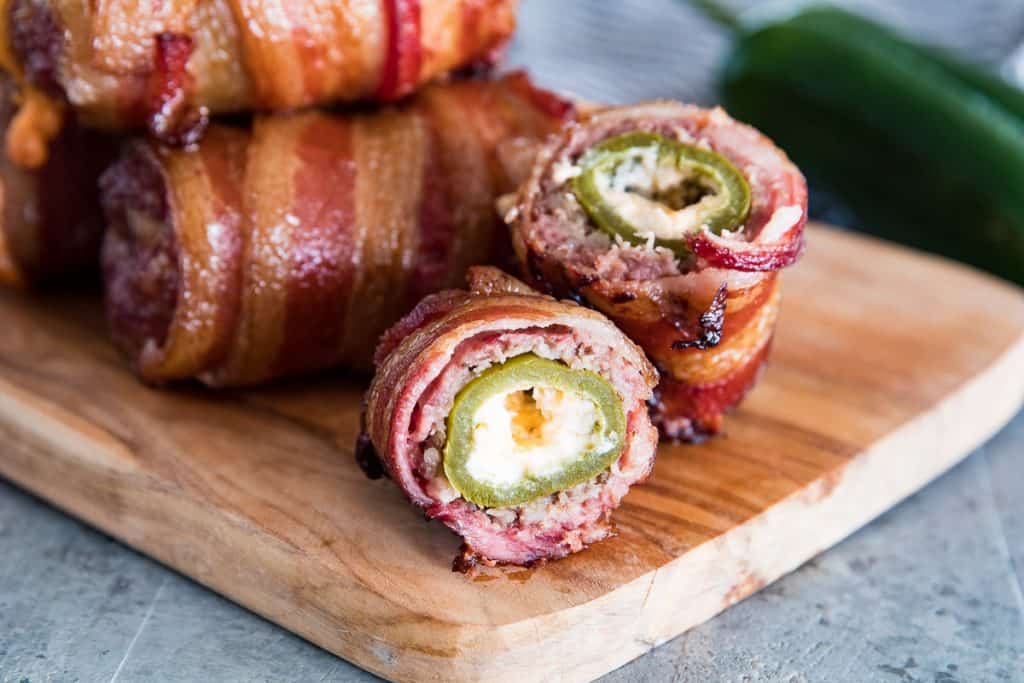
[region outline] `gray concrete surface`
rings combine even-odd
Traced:
[[[1007,429],[954,470],[833,549],[716,618],[606,676],[607,683],[646,682],[861,682],[1024,683],[1024,412]],[[0,682],[4,683],[313,681],[352,683],[377,679],[75,521],[12,486],[0,482]]]

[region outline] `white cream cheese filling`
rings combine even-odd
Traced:
[[[609,449],[612,445],[602,433],[600,411],[594,402],[583,396],[551,387],[528,387],[493,396],[481,404],[473,416],[473,435],[471,449],[466,461],[466,471],[474,479],[496,487],[514,486],[531,477],[543,477],[556,474],[587,453]]]
[[[695,203],[679,209],[674,209],[661,202],[644,195],[656,196],[682,184],[692,178],[685,167],[680,168],[672,157],[660,156],[656,145],[632,150],[628,161],[612,166],[611,172],[599,168],[595,173],[595,181],[606,203],[628,223],[635,226],[638,236],[669,240],[678,239],[703,227],[705,214],[723,202],[723,198],[715,193],[707,194]]]

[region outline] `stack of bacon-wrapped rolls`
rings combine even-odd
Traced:
[[[524,73],[496,75],[491,68],[514,29],[515,0],[199,0],[152,3],[73,0],[0,0],[0,117],[5,133],[0,173],[0,282],[25,287],[94,271],[102,274],[110,333],[132,369],[149,385],[196,380],[210,387],[244,386],[316,371],[374,372],[355,454],[368,475],[390,477],[411,502],[464,538],[456,569],[499,563],[525,565],[563,557],[609,535],[611,510],[651,471],[658,437],[696,441],[720,431],[723,417],[755,383],[768,354],[780,302],[779,270],[795,262],[802,250],[807,197],[803,176],[769,140],[723,113],[665,101],[615,108],[582,107],[533,85]]]

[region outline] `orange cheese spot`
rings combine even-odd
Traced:
[[[22,93],[22,105],[6,130],[6,153],[13,163],[24,168],[38,168],[47,162],[49,142],[61,131],[64,111],[64,107],[40,91],[27,86]]]

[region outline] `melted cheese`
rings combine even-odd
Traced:
[[[582,396],[547,387],[533,388],[532,400],[522,391],[498,394],[481,404],[474,416],[473,444],[466,463],[467,473],[476,480],[499,486],[512,486],[532,476],[547,476],[558,473],[585,454],[611,447],[599,428],[599,409],[592,401]]]
[[[31,169],[40,167],[48,161],[50,141],[59,134],[63,124],[64,107],[39,90],[30,86],[25,86],[22,90],[22,103],[7,129],[5,139],[6,154],[12,162],[21,167]]]
[[[10,34],[11,26],[10,0],[0,0],[0,68],[20,89],[21,105],[8,126],[5,135],[5,153],[14,164],[27,169],[39,168],[47,161],[49,154],[49,143],[60,131],[63,125],[63,105],[41,91],[25,83],[22,68],[14,53]]]
[[[582,168],[574,164],[566,158],[562,158],[553,165],[551,173],[552,180],[556,185],[561,185],[582,174]]]
[[[606,203],[627,222],[635,227],[639,236],[647,236],[659,239],[678,239],[687,234],[701,229],[705,213],[723,200],[716,194],[708,194],[695,203],[678,210],[674,210],[662,203],[643,194],[655,195],[682,184],[689,178],[689,174],[680,168],[669,158],[659,159],[657,146],[636,149],[629,162],[616,165],[612,173],[598,171],[596,180]]]
[[[650,236],[656,239],[679,239],[689,233],[697,231],[703,227],[703,214],[718,200],[714,195],[708,195],[696,203],[679,210],[673,210],[658,202],[634,193],[614,190],[604,192],[605,200],[624,220],[637,228],[637,234],[642,237]]]

